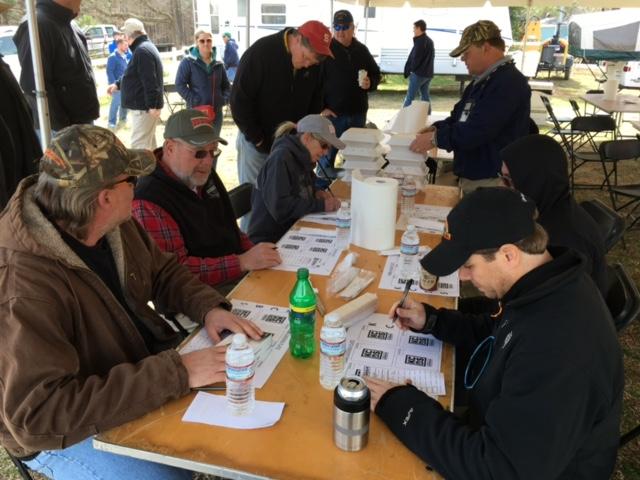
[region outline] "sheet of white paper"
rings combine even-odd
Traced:
[[[396,229],[405,230],[407,223],[411,223],[415,225],[418,231],[428,233],[441,235],[444,231],[445,221],[447,216],[452,209],[449,207],[437,206],[420,204],[416,204],[413,213],[409,219],[401,215],[396,225]]]
[[[272,334],[269,338],[257,344],[252,341],[256,355],[255,366],[254,386],[259,389],[263,387],[288,349],[289,335],[288,308],[232,299],[232,312],[239,316],[250,320],[257,324],[264,332]],[[183,354],[209,347],[214,346],[205,329],[201,329],[192,337],[189,342],[180,349],[180,353]],[[232,336],[226,338],[219,344],[228,344]]]
[[[200,423],[228,428],[243,429],[255,429],[269,427],[278,422],[282,415],[285,404],[283,403],[256,401],[254,410],[250,415],[242,416],[234,416],[227,412],[226,405],[226,399],[224,395],[216,395],[203,392],[198,392],[196,396],[182,417],[182,421],[187,422]]]
[[[302,221],[327,225],[336,226],[337,220],[337,212],[321,212],[319,213],[314,213],[306,215],[300,219]]]
[[[457,271],[447,276],[438,278],[438,282],[437,289],[433,291],[425,291],[419,286],[419,282],[414,282],[411,288],[411,292],[449,297],[458,297],[460,289],[459,286],[459,275]],[[404,283],[399,277],[399,255],[389,255],[387,259],[379,284],[379,288],[383,289],[400,291],[404,291]]]
[[[281,264],[273,268],[277,270],[294,271],[301,267],[308,268],[311,275],[329,275],[335,266],[342,252],[337,246],[336,231],[303,227],[297,230],[290,230],[278,241],[278,250],[282,260]]]
[[[403,383],[410,378],[415,386],[429,395],[445,395],[444,375],[440,372],[443,343],[430,335],[419,334],[408,330],[403,331],[385,315],[377,313],[372,315],[356,327],[349,329],[347,333],[347,356],[346,375],[370,376],[397,383]]]

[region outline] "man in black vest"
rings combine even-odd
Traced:
[[[136,188],[132,211],[133,215],[162,250],[176,253],[180,262],[184,264],[205,283],[217,286],[234,283],[246,272],[273,267],[282,261],[273,243],[261,243],[254,245],[238,227],[228,194],[222,181],[212,167],[219,153],[218,144],[228,144],[216,135],[205,114],[196,110],[186,109],[175,113],[168,119],[164,134],[165,139],[163,147],[155,150],[157,166],[152,174],[140,180]]]

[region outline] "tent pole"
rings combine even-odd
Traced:
[[[368,28],[369,10],[370,0],[366,0],[365,3],[365,31],[364,42],[365,46],[367,44]]]
[[[26,13],[28,22],[30,44],[35,84],[35,92],[40,134],[40,141],[43,152],[48,147],[51,139],[51,132],[49,112],[47,97],[42,66],[42,61],[39,34],[38,26],[35,7],[35,0],[25,0]]]
[[[246,9],[247,7],[246,28],[246,44],[247,42],[246,48],[247,50],[250,46],[250,33],[251,17],[250,13],[251,9],[251,0],[246,0],[247,2]]]
[[[528,0],[527,5],[527,11],[526,13],[524,38],[522,47],[523,51],[522,59],[520,68],[521,72],[524,72],[524,66],[525,62],[526,50],[528,38],[527,29],[531,16],[531,0]]]

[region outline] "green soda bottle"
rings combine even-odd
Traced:
[[[290,351],[293,356],[297,358],[308,358],[314,353],[315,347],[315,324],[316,296],[312,286],[309,280],[309,271],[305,268],[299,268],[297,272],[297,281],[289,296],[290,304],[289,318],[290,326]]]

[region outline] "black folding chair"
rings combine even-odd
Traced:
[[[253,189],[253,185],[250,183],[243,183],[229,191],[229,195],[233,210],[236,218],[240,218],[251,211],[251,198]]]
[[[163,92],[165,100],[169,109],[172,115],[176,110],[182,109],[180,108],[185,108],[186,104],[184,100],[180,96],[180,100],[174,101],[171,100],[171,93],[177,94],[177,89],[175,84],[163,84]]]
[[[602,158],[598,150],[598,146],[595,140],[596,135],[603,134],[609,134],[615,140],[616,130],[616,124],[614,119],[608,115],[594,115],[588,116],[575,117],[571,122],[571,133],[568,138],[570,146],[569,152],[570,162],[570,181],[571,191],[574,192],[576,188],[601,188],[605,185],[610,186],[609,178],[613,172],[617,181],[617,169],[615,165],[612,173],[607,171],[606,163]],[[600,162],[602,166],[605,178],[601,184],[577,184],[575,180],[575,171],[587,163]]]
[[[5,449],[6,453],[18,471],[20,476],[23,480],[34,480],[30,473],[28,467],[19,459],[13,455],[7,450]]]
[[[617,185],[617,177],[614,184],[609,191],[613,208],[617,211],[626,210],[626,214],[627,230],[633,228],[640,218],[636,213],[640,205],[640,184]],[[638,160],[640,157],[640,139],[624,139],[604,142],[600,146],[600,153],[604,161],[613,162],[615,166],[618,161],[629,160]],[[618,201],[620,197],[624,197],[624,201],[620,203]]]
[[[547,111],[548,116],[547,120],[551,122],[553,127],[545,133],[553,137],[558,137],[561,144],[566,151],[569,152],[570,146],[569,138],[572,134],[571,130],[567,128],[573,118],[558,118],[555,114],[549,98],[540,94],[540,98]]]
[[[594,199],[581,202],[580,205],[595,221],[600,231],[605,242],[605,252],[609,252],[623,236],[625,229],[625,222],[622,216],[606,205],[599,200]]]

